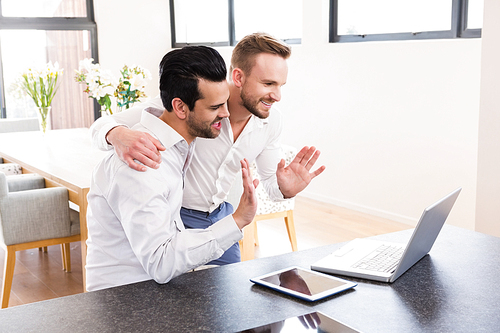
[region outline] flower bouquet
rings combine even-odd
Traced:
[[[147,80],[151,80],[151,74],[147,70],[140,67],[141,66],[129,67],[125,64],[120,72],[122,76],[115,92],[115,96],[117,99],[117,104],[120,110],[124,107],[127,109],[143,97],[147,97],[144,91]]]
[[[99,64],[94,64],[92,58],[86,58],[80,62],[79,68],[76,72],[75,81],[87,84],[84,92],[88,93],[90,98],[95,98],[101,106],[101,112],[105,112],[109,114],[113,114],[112,107],[112,97],[116,98],[116,103],[120,112],[124,106],[126,110],[136,102],[140,101],[140,98],[147,97],[144,91],[147,80],[151,80],[151,74],[147,70],[137,66],[129,67],[125,65],[120,72],[121,76],[118,80],[113,76],[109,70],[103,70]]]
[[[63,74],[63,69],[59,69],[59,65],[56,61],[53,66],[50,61],[43,68],[37,69],[29,68],[22,73],[21,76],[20,85],[24,92],[32,98],[39,111],[41,129],[45,133],[48,124],[50,126],[49,118],[52,99],[55,95],[58,89],[57,84],[58,77]]]
[[[114,77],[110,71],[102,69],[99,64],[94,64],[92,58],[87,58],[79,62],[79,70],[76,72],[75,81],[87,84],[84,92],[88,93],[90,98],[95,98],[101,106],[101,112],[108,112],[112,115],[111,104],[111,96],[114,96],[114,92],[119,81]]]

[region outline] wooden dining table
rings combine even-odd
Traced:
[[[77,128],[73,129],[48,130],[45,134],[39,131],[0,133],[0,157],[3,157],[5,163],[11,162],[21,164],[24,173],[36,173],[45,178],[46,187],[62,186],[68,188],[70,201],[78,206],[80,215],[80,226],[82,261],[83,286],[85,291],[85,276],[87,228],[86,214],[87,210],[87,195],[89,191],[93,169],[107,153],[92,147],[90,134],[88,128]]]

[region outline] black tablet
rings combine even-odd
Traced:
[[[270,288],[301,299],[309,301],[315,301],[346,290],[355,287],[357,283],[338,278],[333,276],[294,266],[250,279],[254,283],[265,286]]]

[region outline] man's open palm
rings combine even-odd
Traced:
[[[277,176],[277,181],[280,189],[285,198],[289,198],[293,197],[307,187],[313,178],[314,178],[323,172],[326,167],[322,166],[310,173],[310,171],[319,157],[320,151],[313,147],[308,147],[306,146],[299,151],[291,163],[285,168],[285,161],[282,159],[278,165],[276,174]]]

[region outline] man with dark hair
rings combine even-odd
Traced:
[[[214,140],[198,140],[192,163],[186,174],[181,215],[186,228],[205,228],[232,212],[232,206],[225,201],[239,170],[239,160],[246,157],[251,163],[255,160],[261,181],[272,200],[280,200],[293,197],[307,187],[312,179],[324,171],[324,165],[311,173],[310,171],[320,154],[314,147],[304,147],[297,155],[290,165],[286,167],[280,142],[282,127],[282,115],[273,105],[281,99],[281,88],[286,82],[288,71],[286,60],[291,56],[291,48],[281,41],[265,33],[256,33],[243,37],[235,47],[232,54],[228,106],[230,117],[222,120],[221,135]],[[137,171],[145,171],[147,166],[154,168],[158,166],[157,151],[164,149],[158,142],[143,133],[132,131],[121,124],[131,126],[138,121],[138,108],[133,108],[124,112],[97,120],[91,128],[94,143],[101,149],[115,149],[120,158]],[[221,265],[240,261],[240,252],[238,244],[234,244],[221,258],[210,263]],[[145,104],[156,105],[160,99],[156,98]]]
[[[148,108],[142,111],[140,121],[133,129],[146,133],[160,142],[165,149],[160,153],[161,165],[156,169],[151,169],[146,172],[136,172],[130,168],[115,154],[109,155],[95,168],[88,197],[87,286],[89,291],[151,279],[164,284],[174,277],[200,266],[219,257],[242,237],[241,229],[250,223],[255,215],[257,205],[255,191],[258,181],[252,181],[247,160],[240,160],[244,189],[238,209],[207,228],[186,230],[180,216],[184,175],[192,160],[192,154],[197,137],[214,138],[220,135],[222,120],[228,117],[226,102],[229,97],[226,69],[223,59],[215,49],[202,46],[193,46],[168,52],[160,63],[160,87],[163,109]]]

